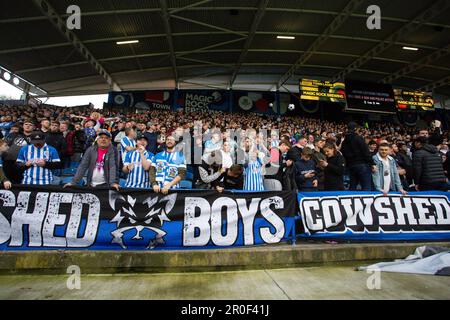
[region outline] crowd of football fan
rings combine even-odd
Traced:
[[[449,191],[450,158],[448,144],[449,132],[442,132],[440,121],[434,121],[429,128],[412,128],[396,124],[373,123],[360,126],[356,123],[338,123],[302,117],[263,116],[250,113],[231,113],[215,112],[187,113],[180,111],[156,110],[125,114],[119,112],[101,110],[102,114],[89,107],[66,108],[43,105],[14,107],[0,106],[0,182],[7,190],[18,184],[76,186],[149,189],[166,194],[170,189],[185,188],[212,189],[221,192],[228,190],[262,191],[297,190],[301,192],[351,190],[378,191],[382,193],[435,190]]]

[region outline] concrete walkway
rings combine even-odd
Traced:
[[[0,299],[149,299],[188,299],[192,300],[215,299],[241,300],[246,299],[291,299],[295,300],[302,299],[450,299],[450,277],[424,276],[388,273],[381,273],[381,290],[369,290],[366,283],[371,274],[354,271],[352,266],[311,267],[307,268],[244,271],[187,273],[110,275],[81,275],[81,290],[69,290],[66,285],[69,275],[63,276],[36,275],[0,276]]]
[[[406,257],[414,252],[416,248],[421,246],[450,247],[450,242],[438,242],[436,243],[365,243],[339,244],[335,245],[319,243],[300,243],[296,246],[284,245],[264,246],[222,249],[198,250],[156,251],[54,251],[0,251],[0,274],[34,274],[65,275],[68,267],[74,265],[79,266],[83,273],[90,274],[147,273],[168,272],[172,273],[183,272],[207,272],[256,270],[307,267],[322,265],[333,265],[345,263],[361,264],[368,261],[376,262],[393,260]]]

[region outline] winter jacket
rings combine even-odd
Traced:
[[[320,151],[317,151],[314,147],[313,149],[312,148],[313,152],[312,158],[315,162],[317,167],[318,189],[320,190],[324,190],[324,184],[325,186],[324,179],[325,179],[324,172],[323,168],[319,167],[318,166],[321,160],[325,160],[327,159],[325,155],[325,154]]]
[[[347,134],[343,143],[342,144],[341,151],[346,161],[347,166],[351,167],[352,166],[360,164],[366,164],[370,166],[374,166],[373,159],[367,145],[362,137],[354,133]]]
[[[217,185],[220,180],[220,178],[223,178],[222,173],[221,171],[222,167],[216,164],[210,164],[206,162],[203,159],[202,164],[202,165],[198,167],[200,177],[203,184],[203,189],[210,189]]]
[[[288,151],[287,156],[287,160],[291,160],[295,162],[297,162],[301,160],[301,156],[303,149],[299,147],[295,146],[294,146]]]
[[[226,190],[243,190],[244,183],[243,174],[238,177],[234,177],[228,176],[228,174],[227,173],[223,173],[219,178],[211,183],[211,184],[214,189],[218,186],[222,187]]]
[[[295,182],[295,165],[288,167],[286,163],[287,159],[287,154],[282,154],[278,148],[276,148],[271,152],[272,154],[271,160],[276,159],[277,163],[274,161],[267,165],[266,164],[267,171],[272,173],[276,171],[276,174],[271,175],[267,175],[263,178],[267,179],[271,179],[278,180],[282,185],[282,190],[287,191],[297,190],[297,186]]]
[[[445,183],[447,179],[446,178],[444,171],[442,160],[440,153],[436,147],[430,144],[426,144],[420,149],[415,151],[413,155],[413,173],[414,181],[416,185],[426,185],[428,186],[441,183]]]
[[[20,150],[23,146],[30,144],[30,140],[29,137],[22,133],[13,133],[8,135],[6,139],[7,143],[8,143],[9,149],[2,158],[6,161],[16,161]]]
[[[286,155],[283,155],[279,149],[275,148],[271,150],[271,161],[270,163],[266,165],[266,172],[265,179],[274,179],[279,181],[282,182],[284,172],[286,168]],[[271,172],[271,175],[267,174]]]
[[[84,153],[86,145],[86,136],[84,130],[76,130],[78,131],[74,131],[73,142],[73,152],[76,153]]]
[[[153,153],[156,154],[157,148],[157,138],[158,134],[155,132],[148,132],[148,131],[144,133],[144,136],[147,137],[148,141],[147,149],[148,151]]]
[[[372,173],[372,178],[375,190],[383,193],[384,179],[384,173],[385,169],[382,161],[378,154],[373,157],[374,162],[377,167],[376,171]],[[388,156],[390,171],[391,182],[389,191],[394,191],[400,192],[403,188],[397,168],[397,163],[393,157]]]
[[[317,181],[317,169],[315,163],[312,159],[308,160],[301,159],[301,160],[296,162],[295,165],[296,174],[296,178],[295,178],[297,186],[300,191],[303,189],[310,189],[314,188],[313,185],[313,181]],[[306,173],[315,173],[315,176],[311,178],[305,178],[304,174],[308,174]]]
[[[446,157],[446,161],[444,163],[444,169],[448,178],[450,178],[450,150],[448,153],[447,151]]]
[[[78,184],[83,177],[87,173],[87,185],[90,186],[92,181],[93,173],[95,168],[98,155],[98,145],[94,145],[88,148],[83,156],[79,167],[72,181],[74,185]],[[110,186],[115,183],[118,184],[119,182],[119,154],[116,148],[111,145],[108,150],[105,156],[104,163],[104,171],[106,183]]]
[[[87,149],[93,145],[96,139],[96,132],[94,128],[84,128],[84,132],[86,137],[86,143],[85,148]]]
[[[344,190],[344,183],[343,179],[345,168],[345,160],[343,156],[339,153],[332,157],[327,159],[328,166],[324,170],[324,187],[326,191],[335,191]]]
[[[74,153],[74,132],[69,130],[64,138],[66,142],[66,149],[64,153],[64,156],[72,156]]]
[[[62,157],[65,153],[67,144],[65,139],[62,133],[58,132],[47,132],[45,142],[50,146],[51,146],[56,149],[60,157]]]
[[[413,168],[412,159],[406,153],[402,152],[398,152],[395,156],[393,156],[395,160],[396,160],[399,167],[405,170],[406,170],[406,178],[408,185],[412,183],[413,175]]]

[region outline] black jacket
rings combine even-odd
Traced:
[[[277,170],[276,174],[272,175],[267,175],[263,178],[268,179],[274,179],[279,181],[282,185],[283,190],[286,191],[297,190],[297,186],[295,180],[295,163],[290,167],[287,166],[286,162],[289,156],[288,154],[282,154],[278,148],[279,156],[279,164],[273,164],[271,163],[265,166],[271,170]],[[276,169],[278,165],[278,170]]]
[[[448,178],[450,178],[450,150],[448,153],[447,151],[446,157],[446,161],[444,163],[444,169]]]
[[[157,140],[158,134],[155,132],[150,132],[146,131],[144,134],[145,138],[146,136],[148,140],[147,151],[148,151],[154,154],[156,154],[157,150]]]
[[[47,134],[46,132],[46,137],[45,142],[56,149],[60,157],[65,153],[67,143],[62,133],[58,132],[48,132]]]
[[[84,131],[82,130],[76,130],[78,131],[74,131],[73,149],[74,153],[84,153],[86,144],[86,136]]]
[[[295,162],[297,162],[301,160],[301,156],[303,149],[296,146],[294,146],[288,151],[287,156],[287,160],[291,160]]]
[[[271,175],[269,175],[266,173],[265,178],[266,179],[274,179],[280,181],[282,184],[283,176],[284,172],[286,168],[286,155],[283,155],[279,149],[277,149],[278,154],[279,158],[279,163],[273,163],[271,162],[266,165],[267,170],[266,172],[268,172],[272,173],[276,171],[276,173]]]
[[[406,170],[406,178],[409,184],[413,183],[412,182],[413,176],[413,167],[412,160],[407,154],[402,152],[398,152],[394,157],[394,158],[397,162],[398,166]]]
[[[416,151],[413,155],[413,169],[414,183],[420,186],[423,185],[432,186],[439,183],[446,183],[446,178],[443,166],[442,159],[438,150],[434,145],[426,144],[420,149]]]
[[[200,179],[200,181],[196,188],[201,189],[209,189],[214,188],[216,187],[223,176],[221,172],[222,167],[214,163],[215,164],[209,164],[202,160],[202,164],[198,167]]]
[[[20,150],[23,146],[30,144],[30,140],[29,137],[22,133],[13,133],[9,135],[8,134],[7,140],[8,146],[10,147],[9,149],[3,157],[5,161],[16,161]]]
[[[344,190],[344,183],[343,179],[345,168],[345,160],[343,156],[339,153],[332,157],[327,159],[328,165],[324,170],[324,185],[325,191],[335,191]]]
[[[223,173],[219,178],[212,183],[213,189],[217,186],[223,187],[226,190],[243,190],[244,180],[242,175],[238,177],[234,177],[228,176],[228,174],[227,173]]]
[[[306,189],[310,189],[314,188],[313,185],[313,181],[314,181],[318,180],[317,175],[317,168],[315,163],[314,160],[310,159],[311,160],[305,160],[301,159],[301,160],[295,163],[295,168],[296,174],[295,178],[296,184],[299,190]],[[304,175],[308,173],[314,173],[315,175],[314,177],[310,178],[306,178]]]
[[[374,163],[371,155],[367,145],[364,140],[364,138],[358,135],[353,132],[347,134],[341,148],[341,152],[345,158],[347,166],[352,166],[362,164],[366,164],[371,166],[375,164]]]

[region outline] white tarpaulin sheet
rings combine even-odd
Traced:
[[[365,267],[360,267],[359,270],[370,270],[386,272],[392,272],[405,273],[418,274],[433,275],[450,276],[450,249],[448,248],[423,246],[416,249],[416,251],[405,259],[400,260],[396,260],[393,262],[384,262]]]

